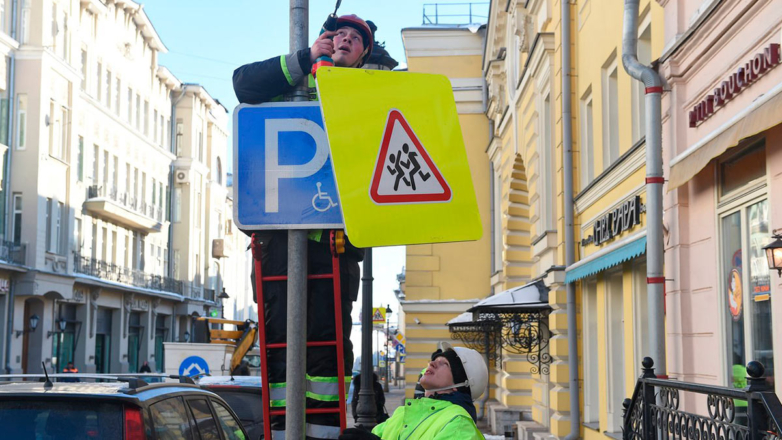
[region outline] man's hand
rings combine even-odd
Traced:
[[[363,429],[357,428],[349,428],[345,429],[338,439],[341,440],[382,440],[381,438]]]
[[[316,41],[313,44],[310,51],[310,60],[313,64],[320,56],[332,57],[335,51],[333,37],[338,33],[334,31],[326,31],[320,35]]]

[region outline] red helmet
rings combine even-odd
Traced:
[[[337,28],[348,26],[352,27],[361,33],[364,47],[367,52],[362,61],[362,65],[364,60],[368,59],[371,54],[374,43],[372,31],[368,24],[361,18],[354,14],[340,16],[337,20]]]

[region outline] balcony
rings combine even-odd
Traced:
[[[142,288],[184,295],[184,282],[175,279],[148,273],[138,270],[132,269],[84,256],[74,252],[74,272],[83,274],[109,281],[117,282],[128,285]]]
[[[482,24],[486,23],[488,19],[489,2],[472,2],[468,3],[428,3],[423,5],[423,21],[422,25],[459,25]]]
[[[158,207],[136,199],[127,193],[119,193],[115,187],[108,187],[97,185],[88,187],[88,196],[84,205],[87,210],[130,228],[140,230],[148,233],[159,232],[162,226],[163,216],[163,210]]]
[[[26,244],[20,244],[7,241],[0,241],[0,262],[18,265],[26,265]]]

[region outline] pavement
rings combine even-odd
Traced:
[[[385,393],[386,402],[385,407],[388,414],[391,416],[396,409],[404,404],[405,395],[405,391],[404,387],[400,387],[390,386],[389,392]],[[354,418],[351,409],[350,402],[348,402],[347,411],[347,427],[354,427]]]

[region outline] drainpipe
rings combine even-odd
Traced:
[[[571,30],[571,7],[570,0],[561,0],[562,32],[562,108],[564,196],[564,215],[565,265],[570,267],[575,261],[573,170],[572,108]],[[578,352],[576,294],[575,283],[566,284],[568,336],[568,359],[570,406],[570,433],[566,436],[566,440],[573,440],[580,437],[580,394],[578,374]]]
[[[10,187],[11,160],[12,156],[14,130],[13,129],[13,122],[15,95],[15,54],[12,51],[9,62],[8,90],[9,102],[8,123],[9,121],[7,144],[8,148],[7,159],[5,164],[4,179],[4,189],[6,198],[5,203],[5,237],[9,237],[10,233],[9,208],[12,200],[11,196]],[[6,321],[7,325],[5,355],[5,368],[7,374],[11,374],[10,360],[12,340],[15,296],[15,285],[13,278],[9,283],[8,303]],[[14,41],[17,37],[17,18],[18,0],[13,0],[12,7],[11,36]]]
[[[625,0],[622,54],[622,60],[625,71],[634,78],[643,82],[645,87],[646,122],[646,155],[647,251],[647,287],[650,334],[650,354],[655,362],[657,377],[667,377],[665,343],[663,249],[662,212],[662,188],[664,181],[662,163],[661,128],[661,106],[662,82],[658,74],[650,67],[641,64],[637,59],[637,25],[639,9],[639,0]]]

